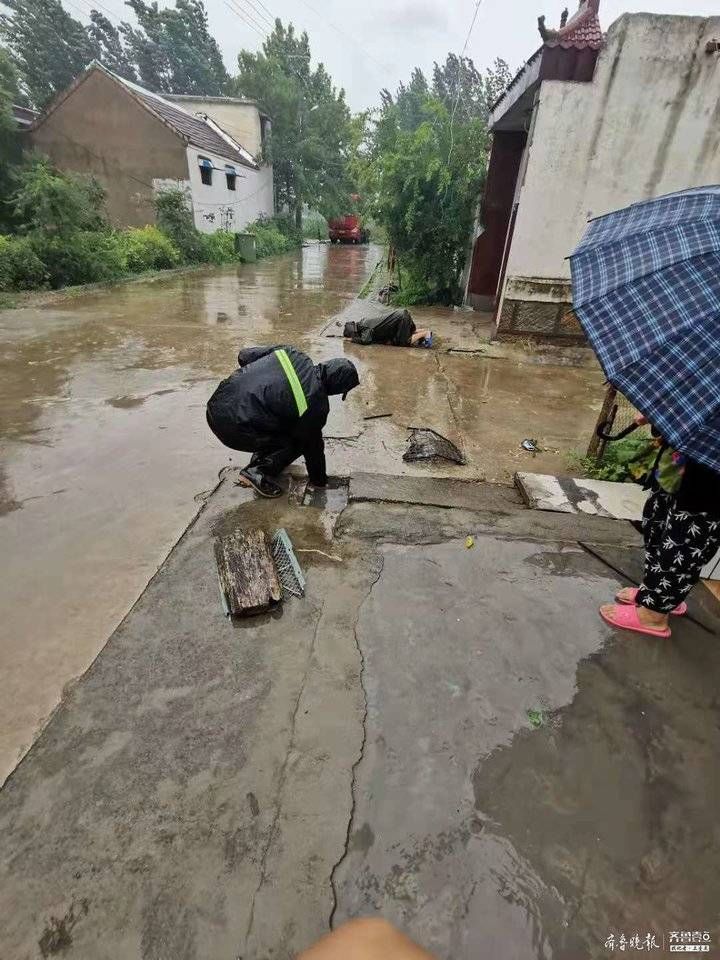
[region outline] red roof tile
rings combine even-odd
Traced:
[[[559,31],[559,36],[550,38],[545,42],[548,47],[556,47],[582,49],[586,48],[599,49],[604,45],[604,36],[599,22],[598,13],[599,2],[592,0],[585,0],[584,4],[569,21],[565,27]]]

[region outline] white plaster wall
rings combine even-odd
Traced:
[[[507,268],[508,294],[519,278],[570,279],[568,257],[581,237],[588,219],[643,199],[688,187],[720,182],[720,55],[705,53],[706,40],[720,36],[720,17],[711,18],[626,14],[611,26],[592,84],[546,81],[541,86],[526,170],[519,197],[519,210]]]
[[[208,115],[228,133],[255,158],[261,153],[261,125],[258,107],[251,103],[239,103],[230,99],[224,100],[183,97],[179,102],[180,106],[192,114],[200,112]]]
[[[190,189],[195,225],[201,231],[211,233],[225,227],[236,233],[261,216],[273,216],[273,178],[271,166],[263,166],[257,170],[245,167],[233,161],[190,146],[187,150]],[[212,184],[208,186],[202,183],[198,161],[199,156],[212,160],[214,168]],[[225,174],[225,166],[229,162],[235,167],[237,175],[235,192],[228,189]],[[229,208],[233,213],[228,224],[224,215]]]

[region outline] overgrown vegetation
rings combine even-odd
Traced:
[[[271,218],[260,219],[246,227],[246,232],[254,234],[256,242],[256,251],[258,258],[270,256],[288,252],[302,243],[302,233],[298,231],[288,217],[278,216]]]
[[[603,459],[598,460],[577,454],[571,457],[571,465],[573,469],[581,472],[583,476],[591,479],[606,480],[620,482],[634,482],[635,479],[630,471],[630,466],[632,462],[646,451],[648,447],[648,435],[636,433],[622,440],[606,443]]]
[[[394,97],[386,90],[381,92],[381,109],[364,115],[354,121],[354,157],[350,167],[365,199],[367,210],[385,231],[398,256],[401,272],[401,289],[395,301],[404,304],[424,302],[454,303],[460,299],[460,282],[475,212],[485,177],[487,145],[487,120],[492,102],[511,76],[505,62],[499,61],[483,75],[476,70],[471,60],[449,55],[443,67],[436,64],[431,85],[420,70],[415,70],[408,85],[401,84]]]
[[[0,292],[12,292],[115,280],[145,271],[166,269],[189,264],[222,264],[237,261],[234,234],[222,231],[205,235],[195,228],[185,194],[176,190],[160,194],[156,199],[158,224],[123,230],[112,230],[104,216],[104,194],[95,180],[84,176],[62,174],[54,170],[46,158],[36,157],[15,172],[15,190],[11,198],[12,218],[17,231],[14,235],[0,235]],[[283,217],[252,225],[257,238],[258,256],[266,256],[295,248],[301,240]]]

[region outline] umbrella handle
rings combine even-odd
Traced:
[[[610,434],[604,431],[609,421],[604,421],[596,427],[596,434],[600,439],[611,442],[621,440],[638,428],[639,424],[634,423],[629,426],[615,435]]]

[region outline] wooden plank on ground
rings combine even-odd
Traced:
[[[234,533],[216,539],[214,548],[221,588],[224,594],[230,614],[236,617],[244,617],[264,612],[282,599],[282,592],[266,536],[263,530],[235,531]]]

